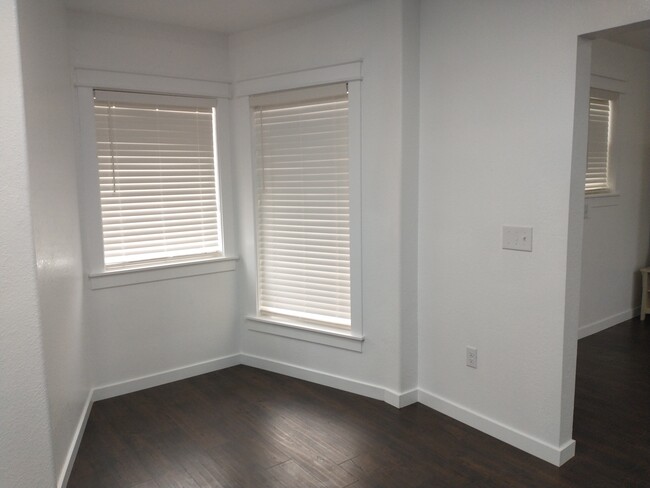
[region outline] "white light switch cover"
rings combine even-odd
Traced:
[[[532,252],[532,227],[507,226],[503,225],[503,231],[502,248],[505,249]]]

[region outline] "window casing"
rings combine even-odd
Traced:
[[[216,101],[207,99],[95,90],[94,95],[95,121],[104,267],[106,271],[177,263],[223,256],[223,246],[216,138]]]
[[[351,227],[349,98],[346,83],[329,85],[258,95],[250,98],[253,117],[256,179],[257,244],[258,278],[257,296],[259,316],[351,331]]]
[[[611,161],[612,131],[615,104],[617,97],[617,93],[604,90],[592,89],[590,94],[589,105],[588,140],[587,162],[586,167],[585,190],[586,194],[610,193],[614,190],[613,183]]]

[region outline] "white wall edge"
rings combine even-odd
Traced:
[[[403,393],[399,393],[385,388],[384,393],[384,401],[389,404],[397,408],[402,408],[407,406],[418,402],[418,389],[414,389]]]
[[[71,442],[58,478],[57,488],[66,488],[79,448],[91,410],[93,399],[93,390],[89,391],[89,392]]]
[[[437,395],[423,390],[419,390],[418,401],[427,406],[465,424],[550,463],[559,466],[571,458],[575,452],[575,441],[571,440],[559,446],[555,446],[497,421]]]
[[[239,354],[233,354],[233,355],[184,366],[169,370],[102,386],[93,389],[93,401],[98,401],[169,383],[237,365],[241,363]]]
[[[598,321],[579,327],[578,332],[578,340],[604,330],[639,315],[640,311],[640,307],[636,307],[626,311],[610,316]]]
[[[156,93],[174,95],[201,96],[219,98],[230,98],[231,92],[231,83],[206,80],[200,80],[161,76],[79,68],[74,69],[74,82],[75,86],[101,89],[116,90],[141,91],[147,93]]]
[[[353,62],[317,68],[272,75],[239,81],[234,84],[234,98],[257,94],[333,83],[355,81],[360,81],[362,77],[361,69],[362,65],[361,61]]]

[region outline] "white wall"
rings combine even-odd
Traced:
[[[635,315],[641,299],[639,268],[647,266],[650,249],[650,170],[648,158],[648,87],[650,83],[650,53],[602,40],[595,40],[592,46],[592,74],[623,80],[624,93],[620,95],[617,103],[612,137],[611,166],[615,179],[615,191],[619,196],[608,198],[586,198],[587,212],[584,224],[582,255],[582,280],[580,310],[580,335],[594,333],[606,327],[614,325]]]
[[[122,382],[232,355],[238,353],[236,275],[231,271],[91,291],[86,280],[85,305],[89,334],[88,352],[92,360],[92,384],[96,387]],[[82,13],[69,13],[70,51],[74,67],[212,81],[229,80],[226,38],[218,34],[157,24]],[[81,161],[81,164],[93,164],[95,161]]]
[[[403,134],[406,114],[413,117],[417,110],[412,103],[405,109],[404,104],[418,95],[406,92],[414,87],[413,78],[417,78],[417,43],[403,41],[409,28],[417,27],[417,3],[386,1],[359,4],[263,28],[232,35],[230,39],[231,70],[235,81],[362,60],[363,80],[361,84],[362,226],[363,333],[366,339],[361,353],[250,331],[243,322],[242,353],[400,392],[415,385],[416,365],[414,310],[401,307],[405,299],[412,306],[415,298],[402,295],[402,283],[416,285],[412,270],[416,266],[415,239],[411,221],[404,223],[405,213],[416,209],[414,192],[401,184],[407,164],[409,184],[416,182],[415,160],[411,146],[405,148],[404,143],[417,144],[417,136]],[[245,97],[234,101],[235,148],[239,221],[246,224],[240,226],[242,314],[255,314],[255,263],[249,109]],[[415,53],[406,60],[404,49],[415,49]],[[402,70],[409,72],[406,81]]]
[[[23,75],[27,146],[29,165],[31,206],[37,269],[37,277],[43,336],[43,344],[51,423],[54,465],[57,476],[62,469],[90,388],[85,359],[85,346],[86,334],[82,317],[82,270],[78,210],[76,169],[74,151],[72,97],[67,46],[66,15],[63,5],[56,0],[39,2],[22,1],[18,3],[20,46]]]
[[[650,7],[643,1],[564,1],[506,0],[483,2],[467,0],[423,1],[421,25],[419,248],[419,381],[430,403],[528,450],[545,452],[558,463],[570,456],[577,320],[576,272],[581,267],[568,259],[568,243],[579,242],[580,225],[569,227],[569,215],[578,200],[570,207],[570,195],[583,192],[577,179],[571,180],[576,71],[577,35],[650,17]],[[532,253],[501,250],[501,225],[529,225],[534,228]],[[465,346],[478,347],[478,370],[465,367]]]
[[[0,486],[16,488],[51,488],[55,481],[43,359],[41,323],[38,302],[38,291],[29,194],[27,141],[25,131],[25,117],[16,2],[0,2],[0,62],[3,71],[0,77],[0,158],[3,173],[0,182],[0,224],[2,231],[0,244],[0,367]],[[23,28],[30,32],[33,24],[27,23]]]
[[[217,33],[122,18],[77,12],[69,12],[68,18],[71,40],[71,56],[73,65],[78,68],[99,69],[130,73],[135,73],[215,81],[229,81],[228,55],[226,37]]]
[[[5,41],[0,48],[5,73],[2,78],[1,156],[9,164],[0,194],[0,219],[12,238],[0,242],[2,276],[15,276],[10,285],[0,281],[3,340],[0,344],[2,418],[14,419],[0,437],[0,456],[12,470],[0,469],[0,486],[49,486],[84,385],[102,386],[240,352],[398,392],[420,385],[422,401],[523,448],[561,451],[570,446],[578,311],[580,261],[574,259],[583,228],[568,219],[582,214],[581,163],[572,163],[578,34],[650,18],[650,6],[642,0],[587,0],[538,2],[534,0],[423,0],[418,24],[417,1],[376,0],[229,36],[83,13],[69,13],[69,50],[74,67],[210,80],[238,80],[362,60],[362,201],[364,349],[360,353],[249,331],[243,315],[255,312],[252,182],[246,99],[235,100],[233,117],[240,249],[242,258],[237,271],[98,290],[83,289],[85,333],[80,329],[77,233],[67,147],[69,124],[53,128],[53,138],[36,139],[34,133],[71,99],[64,91],[60,9],[42,11],[21,2],[21,37],[27,88],[27,142],[22,132],[21,84],[14,5],[1,4]],[[533,253],[519,253],[500,249],[502,224],[534,226]],[[65,386],[50,401],[51,419],[62,423],[54,432],[54,455],[50,444],[37,289],[51,318],[43,319],[46,364],[55,365],[47,377],[48,387]],[[68,339],[75,349],[84,348],[92,364],[87,377],[77,375],[81,357],[61,358]],[[26,146],[30,156],[35,249],[32,245],[26,167]],[[479,369],[465,368],[465,345],[479,348]],[[39,74],[51,85],[57,100],[42,101]],[[47,108],[43,119],[34,115],[38,102]],[[57,195],[57,206],[47,209],[47,195]],[[43,156],[48,150],[57,166],[48,167]],[[51,227],[62,216],[69,217],[59,230]],[[58,189],[42,190],[49,178]],[[55,287],[65,291],[62,304]],[[35,274],[34,254],[41,269]]]

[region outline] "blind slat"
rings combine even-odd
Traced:
[[[220,217],[216,179],[216,162],[214,134],[214,106],[208,107],[206,100],[198,100],[195,107],[192,99],[142,96],[151,103],[132,101],[136,94],[116,94],[113,102],[110,92],[101,92],[101,100],[95,101],[95,118],[105,262],[106,269],[123,267],[135,262],[159,260],[182,259],[193,256],[221,254]],[[179,106],[172,102],[179,100],[187,105]]]
[[[254,102],[273,100],[271,106],[253,106],[257,174],[258,242],[258,299],[261,313],[319,322],[338,327],[350,329],[350,235],[348,129],[348,100],[345,94],[323,100],[305,99],[305,92],[301,90],[299,103],[284,93],[287,103],[279,105],[274,97],[257,97]]]
[[[585,190],[589,192],[610,190],[609,175],[609,153],[610,141],[612,101],[607,99],[591,97],[589,104],[588,139],[587,164],[585,183]]]

